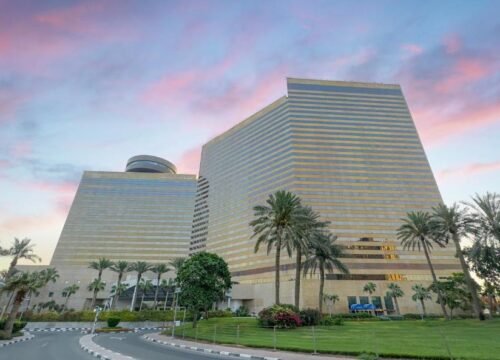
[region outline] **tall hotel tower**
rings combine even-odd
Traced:
[[[402,250],[397,239],[396,231],[408,211],[429,210],[442,200],[403,94],[399,85],[293,79],[287,79],[288,96],[279,99],[203,146],[199,181],[190,252],[205,250],[219,254],[226,259],[237,285],[233,292],[234,303],[242,303],[257,311],[273,302],[274,257],[266,255],[265,249],[254,254],[255,241],[249,223],[253,218],[253,206],[264,203],[270,194],[281,189],[292,191],[321,214],[322,218],[331,222],[330,228],[347,251],[343,262],[350,268],[350,275],[328,274],[325,293],[337,293],[340,297],[339,310],[346,311],[349,304],[369,302],[362,289],[368,280],[377,284],[377,293],[371,298],[388,309],[395,307],[390,298],[384,298],[389,282],[397,282],[407,294],[411,294],[411,284],[429,284],[432,279],[423,253]],[[432,258],[438,277],[461,271],[452,247],[433,249]],[[282,260],[282,302],[293,303],[294,261],[284,254]],[[318,277],[314,276],[302,281],[301,306],[317,307]],[[409,296],[402,299],[401,311],[418,312]]]

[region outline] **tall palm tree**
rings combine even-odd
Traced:
[[[140,283],[143,274],[149,271],[152,269],[153,265],[143,261],[138,261],[136,262],[131,264],[130,268],[130,272],[131,271],[137,272],[137,279],[130,307],[130,311],[134,311],[137,296],[138,286]]]
[[[323,301],[326,302],[328,301],[328,305],[327,306],[329,309],[330,318],[332,315],[332,311],[335,304],[337,302],[340,300],[339,296],[335,294],[324,294],[323,297]]]
[[[315,233],[326,227],[330,222],[319,221],[320,215],[312,210],[310,207],[304,207],[304,220],[299,224],[296,237],[293,240],[293,247],[295,251],[296,257],[295,270],[296,268],[295,281],[295,287],[294,302],[296,307],[300,308],[300,297],[301,275],[303,254],[307,252],[311,246],[312,243],[315,239]]]
[[[413,301],[420,301],[422,307],[423,315],[426,316],[426,310],[424,301],[427,300],[431,300],[432,298],[431,293],[429,289],[420,284],[416,284],[412,286],[412,291],[413,289],[414,293],[412,296]]]
[[[423,249],[432,277],[434,284],[438,282],[430,257],[430,250],[432,247],[432,241],[441,246],[443,246],[438,239],[432,237],[433,233],[432,231],[433,227],[431,215],[427,212],[418,211],[407,213],[407,218],[400,219],[404,222],[403,223],[398,230],[398,239],[400,240],[404,250],[410,249],[414,251],[416,247],[419,251]],[[445,318],[449,318],[440,292],[438,290],[438,297],[441,308]]]
[[[315,235],[316,239],[315,239],[303,265],[305,277],[309,273],[314,275],[318,269],[320,274],[319,299],[319,311],[321,315],[322,312],[325,276],[325,272],[332,273],[336,269],[345,274],[349,273],[347,267],[338,259],[343,255],[342,248],[336,243],[337,237],[328,232],[324,231]]]
[[[66,294],[65,299],[65,301],[63,305],[63,310],[65,310],[67,309],[67,305],[70,297],[77,292],[80,288],[77,284],[73,284],[63,289],[63,294]]]
[[[93,261],[89,264],[89,268],[93,269],[98,271],[97,281],[101,282],[102,276],[102,274],[104,270],[109,268],[113,265],[112,261],[108,259],[103,257],[104,258],[99,258],[98,261]],[[91,304],[91,308],[93,308],[94,307],[99,290],[96,289],[96,291],[94,291]]]
[[[186,259],[187,258],[181,257],[177,257],[179,258],[175,258],[169,262],[169,266],[170,264],[175,271],[176,273],[177,274],[184,263]]]
[[[400,310],[398,302],[398,298],[404,296],[404,293],[400,286],[395,283],[390,283],[388,286],[387,296],[392,298],[394,301],[396,309],[397,315],[400,315]]]
[[[121,288],[120,287],[122,283],[123,275],[130,270],[130,264],[126,261],[116,261],[110,266],[110,270],[117,273],[118,275],[117,284],[117,288]],[[118,300],[119,294],[120,296],[119,292],[115,292],[115,293],[112,304],[112,309],[114,309]]]
[[[15,238],[10,249],[6,250],[5,249],[1,252],[7,256],[13,256],[9,266],[7,273],[7,278],[14,274],[14,270],[17,264],[20,259],[24,259],[33,262],[41,261],[41,258],[34,253],[34,244],[31,244],[31,239],[25,238],[21,240]]]
[[[139,311],[142,311],[142,308],[144,300],[145,294],[150,291],[153,287],[152,281],[150,280],[146,280],[142,279],[138,286],[142,293],[141,300],[140,304]]]
[[[451,240],[455,244],[456,256],[459,260],[461,265],[467,287],[472,299],[472,306],[477,318],[481,320],[485,320],[476,287],[473,281],[460,244],[461,239],[465,237],[470,229],[470,224],[471,220],[465,211],[456,204],[448,207],[442,203],[433,209],[433,231],[436,237],[442,242],[447,243]]]
[[[172,280],[171,278],[167,280],[166,279],[162,279],[160,286],[165,293],[165,296],[163,309],[165,312],[167,305],[168,298],[169,296],[169,291],[170,289],[174,284],[173,278]]]
[[[95,278],[87,287],[88,291],[92,291],[94,296],[93,295],[92,301],[90,306],[91,310],[94,307],[96,299],[98,292],[103,291],[105,288],[106,283],[100,279],[99,278]]]
[[[466,203],[473,211],[470,217],[470,220],[473,226],[471,226],[471,231],[477,240],[482,242],[485,245],[496,246],[500,245],[500,195],[496,193],[489,193],[489,192],[482,196],[477,194],[472,198],[472,202]]]
[[[250,226],[254,228],[252,237],[257,237],[254,251],[258,252],[260,245],[264,244],[267,245],[267,254],[269,254],[274,247],[275,249],[275,303],[280,304],[280,266],[281,250],[285,248],[291,257],[294,242],[297,237],[299,228],[304,222],[307,216],[301,204],[300,198],[293,194],[287,191],[278,191],[274,194],[271,194],[266,201],[267,205],[260,205],[253,208],[256,219],[250,222]]]
[[[118,300],[120,295],[121,295],[127,290],[128,286],[124,283],[117,283],[117,284],[112,286],[111,290],[111,294],[113,297],[112,309],[116,308],[116,303]]]
[[[12,335],[12,330],[18,311],[26,296],[30,292],[35,292],[47,284],[46,277],[42,276],[39,272],[20,272],[10,277],[4,287],[7,290],[15,293],[15,296],[12,308],[4,326],[3,336],[9,339]]]
[[[364,285],[363,290],[363,292],[367,292],[368,294],[368,301],[370,305],[372,303],[371,299],[371,295],[376,291],[376,284],[372,282],[368,282],[368,283]]]
[[[60,276],[56,268],[47,268],[42,270],[39,273],[39,275],[43,283],[47,284],[50,282],[55,283]],[[34,293],[30,291],[28,294],[28,300],[26,306],[26,310],[29,309],[29,308],[31,301],[32,296]],[[38,295],[38,293],[35,294]]]
[[[157,299],[160,286],[160,282],[162,274],[164,274],[170,271],[171,269],[165,264],[157,264],[152,268],[152,272],[156,274],[157,274],[157,279],[155,292],[154,299],[154,305],[153,309],[156,309],[157,303]]]

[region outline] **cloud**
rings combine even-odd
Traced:
[[[197,146],[184,152],[181,156],[176,162],[176,166],[179,174],[198,174],[199,170],[200,161],[201,153],[201,146]]]
[[[409,44],[405,44],[401,45],[401,49],[406,52],[412,55],[418,55],[422,53],[424,51],[422,47],[416,44],[415,44],[407,43]]]
[[[494,162],[479,163],[475,163],[467,164],[463,166],[454,168],[445,169],[437,172],[437,178],[443,181],[454,180],[468,178],[478,175],[491,172],[500,171],[500,161],[492,161]]]
[[[443,39],[443,43],[445,48],[446,53],[450,54],[454,54],[458,52],[462,49],[462,41],[459,35],[455,33],[451,34],[449,34]]]

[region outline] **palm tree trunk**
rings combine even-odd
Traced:
[[[137,295],[137,290],[139,285],[140,279],[141,281],[142,274],[138,274],[138,276],[134,291],[131,303],[130,310],[130,311],[134,311],[135,304]]]
[[[488,302],[490,313],[490,315],[489,316],[491,320],[493,317],[494,312],[492,311],[494,310],[493,307],[493,296],[490,294],[488,294]]]
[[[400,311],[398,302],[397,297],[394,297],[394,301],[396,306],[397,315],[400,315]]]
[[[115,293],[112,305],[112,309],[114,309],[116,308],[116,304],[118,300],[119,296],[119,290],[121,285],[123,273],[120,272],[118,276],[117,284]]]
[[[302,252],[300,248],[301,247],[297,247],[296,252],[296,265],[295,286],[295,305],[298,309],[300,305],[300,293],[301,277],[302,257]]]
[[[7,303],[4,307],[0,316],[0,319],[3,319],[4,316],[9,307],[15,293],[16,292],[11,292]]]
[[[324,286],[325,277],[324,268],[324,264],[322,263],[320,263],[320,268],[319,266],[320,274],[320,278],[319,297],[319,310],[320,318],[322,315],[323,302]]]
[[[139,311],[142,311],[143,302],[144,300],[144,296],[145,292],[143,291],[141,299]]]
[[[428,315],[426,314],[426,310],[425,306],[424,301],[423,299],[420,299],[422,307],[422,309],[424,316]]]
[[[70,295],[66,296],[65,302],[63,306],[63,310],[66,310],[67,306],[67,304],[69,300]]]
[[[275,303],[278,304],[280,303],[280,257],[281,245],[281,241],[277,241],[276,246],[275,270]]]
[[[168,297],[169,293],[168,289],[166,292],[166,294],[164,304],[163,310],[165,311],[167,306]]]
[[[13,326],[16,319],[16,316],[26,295],[26,291],[20,290],[16,293],[14,301],[13,306],[6,321],[4,328],[4,330],[6,337],[10,338],[12,335]]]
[[[453,233],[453,240],[455,244],[457,257],[458,257],[463,271],[466,283],[472,298],[472,306],[476,316],[480,320],[485,320],[484,314],[483,314],[479,300],[479,297],[470,274],[468,266],[465,261],[463,253],[461,249],[458,237]]]
[[[156,309],[157,303],[157,299],[159,288],[161,276],[161,275],[159,272],[157,279],[157,283],[155,291],[154,300],[154,305],[153,309]]]
[[[426,258],[430,269],[433,280],[433,281],[436,285],[436,289],[438,297],[438,300],[440,304],[443,313],[446,319],[448,319],[449,318],[443,301],[442,300],[441,292],[439,288],[437,286],[438,281],[432,264],[430,258],[426,243],[424,238],[421,238],[421,240]]]

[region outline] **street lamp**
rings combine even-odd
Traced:
[[[179,293],[181,292],[181,288],[179,287],[177,287],[175,288],[174,297],[176,297],[174,311],[174,315],[172,331],[172,338],[176,337],[175,336],[176,318],[177,309],[178,305],[178,301]]]
[[[91,334],[94,334],[95,330],[96,324],[97,323],[99,314],[102,310],[99,306],[96,306],[94,310],[95,314],[96,314],[95,317],[93,325],[91,332]]]

